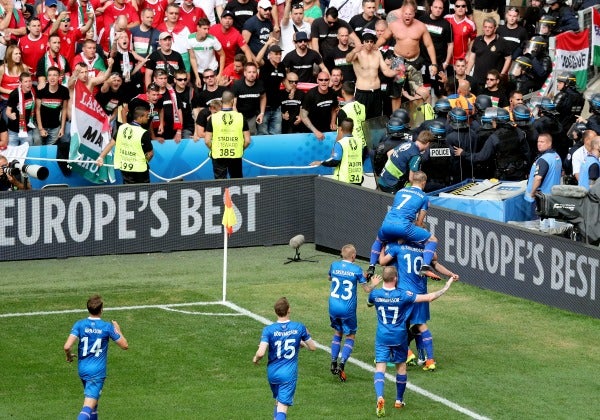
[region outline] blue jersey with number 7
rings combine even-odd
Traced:
[[[86,380],[104,378],[106,377],[106,372],[109,338],[116,342],[121,336],[115,330],[113,324],[98,318],[87,318],[77,321],[74,325],[70,333],[79,339],[78,350],[78,369],[80,378]]]
[[[429,202],[427,195],[418,187],[408,187],[399,191],[395,194],[393,204],[386,216],[383,223],[407,223],[412,224],[416,218],[417,214],[422,210],[427,210]]]

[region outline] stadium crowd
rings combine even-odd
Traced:
[[[384,153],[374,151],[380,188],[393,192],[417,165],[403,154],[390,152],[399,140],[418,139],[419,132],[430,131],[434,138],[415,142],[429,178],[428,188],[453,183],[469,177],[495,176],[501,179],[525,179],[536,154],[537,133],[548,132],[553,136],[554,146],[570,175],[570,147],[582,137],[582,126],[570,130],[585,103],[572,74],[559,75],[559,93],[552,98],[544,97],[531,113],[520,107],[523,95],[540,89],[553,68],[548,49],[549,37],[565,31],[580,30],[575,10],[599,3],[592,0],[570,6],[560,0],[534,1],[523,11],[497,0],[470,0],[394,1],[364,0],[329,1],[267,0],[186,0],[176,3],[165,0],[47,0],[28,2],[1,0],[0,43],[7,45],[0,71],[0,149],[26,142],[32,145],[58,144],[59,154],[68,149],[74,81],[83,81],[110,118],[114,138],[120,125],[132,121],[136,107],[149,109],[148,122],[143,125],[153,140],[205,139],[211,115],[221,110],[223,91],[234,92],[234,109],[242,115],[250,135],[312,132],[320,140],[325,132],[336,130],[346,118],[353,121],[351,132],[339,132],[338,137],[351,136],[366,146],[362,123],[366,118],[391,115]],[[428,121],[410,131],[410,117],[399,107],[403,104],[417,105]],[[585,128],[599,132],[596,95],[590,101],[593,114]],[[342,152],[323,164],[337,167],[344,158]],[[435,157],[429,150],[444,143],[447,150]],[[346,180],[348,170],[338,170]]]

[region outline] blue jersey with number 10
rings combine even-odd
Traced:
[[[333,317],[342,319],[352,317],[356,315],[357,301],[357,285],[366,283],[368,280],[364,277],[362,269],[357,265],[348,261],[343,260],[332,263],[329,271],[329,275],[331,283],[329,299],[329,314]]]
[[[298,353],[301,341],[307,341],[311,338],[306,328],[302,323],[291,321],[277,322],[266,327],[262,330],[261,342],[268,342],[268,365],[267,369],[268,381],[273,384],[281,384],[297,379],[298,367]]]
[[[407,244],[389,243],[386,248],[386,253],[394,258],[394,264],[398,273],[398,288],[409,290],[417,294],[427,294],[427,277],[419,274],[423,263],[423,247],[412,244]]]
[[[104,378],[106,377],[107,356],[108,352],[109,338],[115,341],[121,337],[115,330],[113,324],[98,318],[88,318],[77,321],[74,325],[70,333],[79,339],[78,350],[78,369],[80,378],[86,380]]]
[[[420,188],[411,186],[398,191],[394,197],[394,201],[383,222],[384,223],[403,223],[412,224],[416,218],[417,214],[422,210],[427,210],[428,208],[429,201],[427,196]]]

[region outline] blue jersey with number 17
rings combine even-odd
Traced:
[[[357,288],[358,284],[363,284],[367,282],[362,270],[358,265],[348,261],[343,260],[334,262],[330,265],[329,275],[331,283],[329,299],[329,315],[335,318],[347,318],[356,316],[357,300]]]
[[[427,210],[429,202],[427,194],[417,187],[412,186],[400,190],[395,194],[393,204],[386,216],[383,223],[413,223],[420,210]]]
[[[268,342],[268,362],[267,369],[268,381],[273,384],[279,384],[288,382],[297,379],[298,367],[298,353],[301,341],[308,341],[311,337],[306,328],[302,323],[291,321],[277,322],[266,327],[262,330],[261,342]]]
[[[106,373],[107,359],[109,339],[116,341],[122,337],[115,330],[113,324],[98,318],[88,318],[77,321],[74,325],[70,333],[79,339],[78,350],[78,369],[80,378],[86,380],[93,379],[106,378]]]
[[[406,344],[407,331],[406,330],[406,322],[412,311],[414,303],[416,299],[416,294],[407,290],[379,288],[371,291],[368,300],[369,304],[374,304],[378,321],[375,340],[376,344],[394,346]]]

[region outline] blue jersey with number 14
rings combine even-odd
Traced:
[[[273,384],[281,384],[297,379],[298,369],[298,353],[301,341],[307,341],[311,338],[306,328],[302,323],[291,321],[277,322],[266,327],[262,330],[261,342],[268,342],[268,362],[267,369],[268,381]]]
[[[334,262],[330,265],[329,275],[331,283],[329,299],[329,315],[335,318],[348,318],[356,315],[357,301],[357,285],[362,284],[367,282],[362,270],[358,265],[348,261],[343,260]]]
[[[106,373],[107,359],[109,339],[116,341],[121,337],[115,330],[113,324],[98,318],[88,318],[77,321],[74,325],[70,333],[79,339],[78,350],[78,369],[80,378],[86,380],[93,379],[106,378]]]
[[[398,191],[394,197],[394,201],[383,222],[384,224],[389,223],[403,223],[412,224],[416,218],[417,214],[422,210],[427,210],[428,208],[429,201],[427,196],[420,188],[411,186]]]

